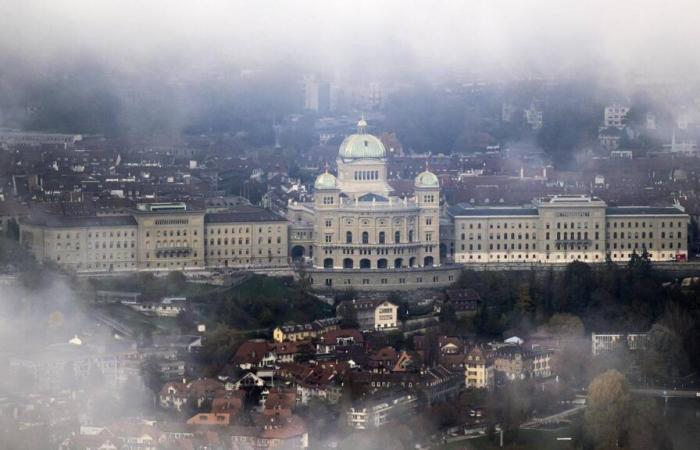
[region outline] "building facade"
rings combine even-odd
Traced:
[[[602,353],[612,351],[621,346],[625,346],[630,350],[635,350],[644,349],[648,341],[648,337],[647,333],[592,333],[591,337],[592,347],[592,354],[596,356]]]
[[[387,300],[382,300],[366,298],[367,299],[355,299],[343,302],[338,307],[336,313],[339,317],[355,320],[362,331],[384,330],[389,330],[398,328],[398,306]]]
[[[473,347],[465,357],[464,361],[465,377],[465,386],[468,388],[473,388],[484,389],[493,387],[494,377],[492,362],[487,359],[483,351],[477,347]]]
[[[537,378],[546,378],[551,376],[551,351],[526,350],[519,346],[506,346],[497,350],[494,355],[494,366],[495,374],[500,376],[501,380],[505,380],[510,381]]]
[[[414,412],[419,405],[417,396],[409,393],[401,392],[390,393],[378,398],[373,398],[361,401],[353,405],[346,411],[347,423],[349,427],[358,430],[364,430],[380,428],[393,421],[397,421],[410,415]]]
[[[287,212],[293,230],[290,239],[291,252],[294,257],[306,257],[310,259],[309,281],[316,288],[402,289],[419,284],[428,287],[448,284],[454,281],[454,274],[440,269],[439,247],[440,241],[440,189],[438,177],[427,170],[415,177],[414,196],[397,197],[387,181],[387,157],[385,148],[380,139],[366,132],[366,122],[360,120],[356,134],[348,136],[341,144],[337,159],[337,177],[327,170],[316,178],[314,202],[289,204]]]
[[[594,197],[574,195],[570,196],[555,196],[535,201],[530,205],[519,207],[473,207],[461,203],[448,209],[448,216],[453,225],[453,240],[446,237],[443,242],[456,263],[467,264],[516,262],[535,263],[568,263],[575,260],[591,263],[604,262],[608,257],[613,261],[626,261],[635,253],[640,255],[646,251],[652,261],[686,260],[688,255],[687,234],[688,215],[679,207],[608,207],[604,201]]]
[[[286,267],[288,263],[287,254],[287,219],[263,209],[244,206],[225,212],[211,213],[201,210],[193,210],[183,203],[154,203],[141,205],[130,215],[114,216],[80,217],[41,216],[23,219],[20,223],[20,241],[33,252],[38,261],[50,262],[77,272],[125,271],[132,270],[176,270],[201,269],[209,267],[226,268]]]
[[[606,106],[604,110],[604,121],[603,126],[607,128],[612,128],[612,127],[620,129],[624,128],[627,115],[630,109],[628,106],[620,104],[611,104],[613,105]]]

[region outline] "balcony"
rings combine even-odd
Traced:
[[[434,241],[426,242],[417,242],[390,243],[369,243],[365,244],[359,243],[321,243],[322,248],[335,249],[339,248],[354,249],[379,249],[402,248],[418,247],[424,245],[436,245]]]
[[[571,246],[571,245],[578,246],[590,246],[592,242],[590,239],[559,239],[555,240],[556,245],[560,245]]]
[[[192,247],[162,247],[155,250],[155,254],[156,258],[167,257],[185,257],[189,256],[192,252]]]

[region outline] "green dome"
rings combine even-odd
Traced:
[[[357,125],[357,133],[346,137],[340,146],[339,152],[339,156],[345,159],[378,158],[384,158],[386,154],[385,148],[381,141],[376,136],[366,133],[367,122],[362,118]]]
[[[337,185],[337,181],[336,177],[332,174],[328,172],[324,172],[316,178],[314,185],[315,189],[336,189]]]
[[[385,148],[380,139],[373,135],[365,133],[366,122],[362,119],[358,124],[358,133],[346,137],[340,146],[339,153],[340,157],[349,159],[360,158],[384,158],[386,154]]]
[[[415,179],[415,187],[432,187],[436,188],[439,187],[439,181],[437,176],[431,172],[426,170],[418,175]]]

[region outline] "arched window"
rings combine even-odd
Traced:
[[[401,268],[403,265],[403,259],[401,258],[396,258],[394,262],[394,268]]]
[[[394,242],[396,243],[400,243],[401,238],[401,234],[400,231],[395,231],[394,236]]]
[[[364,244],[368,244],[369,239],[369,235],[366,231],[362,233],[362,243]]]
[[[388,264],[387,259],[382,258],[377,261],[377,267],[381,269],[386,269]]]
[[[369,259],[361,259],[360,262],[360,268],[363,269],[367,269],[371,268],[371,263]]]
[[[416,258],[414,257],[410,257],[409,260],[409,267],[414,267],[415,265]]]
[[[334,267],[334,263],[333,258],[328,258],[324,259],[324,268],[327,269],[331,269]]]
[[[424,265],[425,267],[429,267],[433,266],[433,257],[431,256],[426,256],[424,259]]]
[[[352,259],[350,258],[345,258],[343,261],[343,268],[346,269],[352,269],[354,264]]]
[[[413,230],[409,230],[408,235],[408,242],[411,243],[413,242]]]
[[[383,231],[382,230],[379,234],[379,243],[381,244],[385,244],[385,232]]]
[[[352,233],[351,231],[347,231],[346,234],[346,243],[351,244],[352,242]]]

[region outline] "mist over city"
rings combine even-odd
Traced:
[[[700,440],[700,59],[697,1],[476,1],[261,1],[0,0],[0,450],[267,450],[696,449]]]

